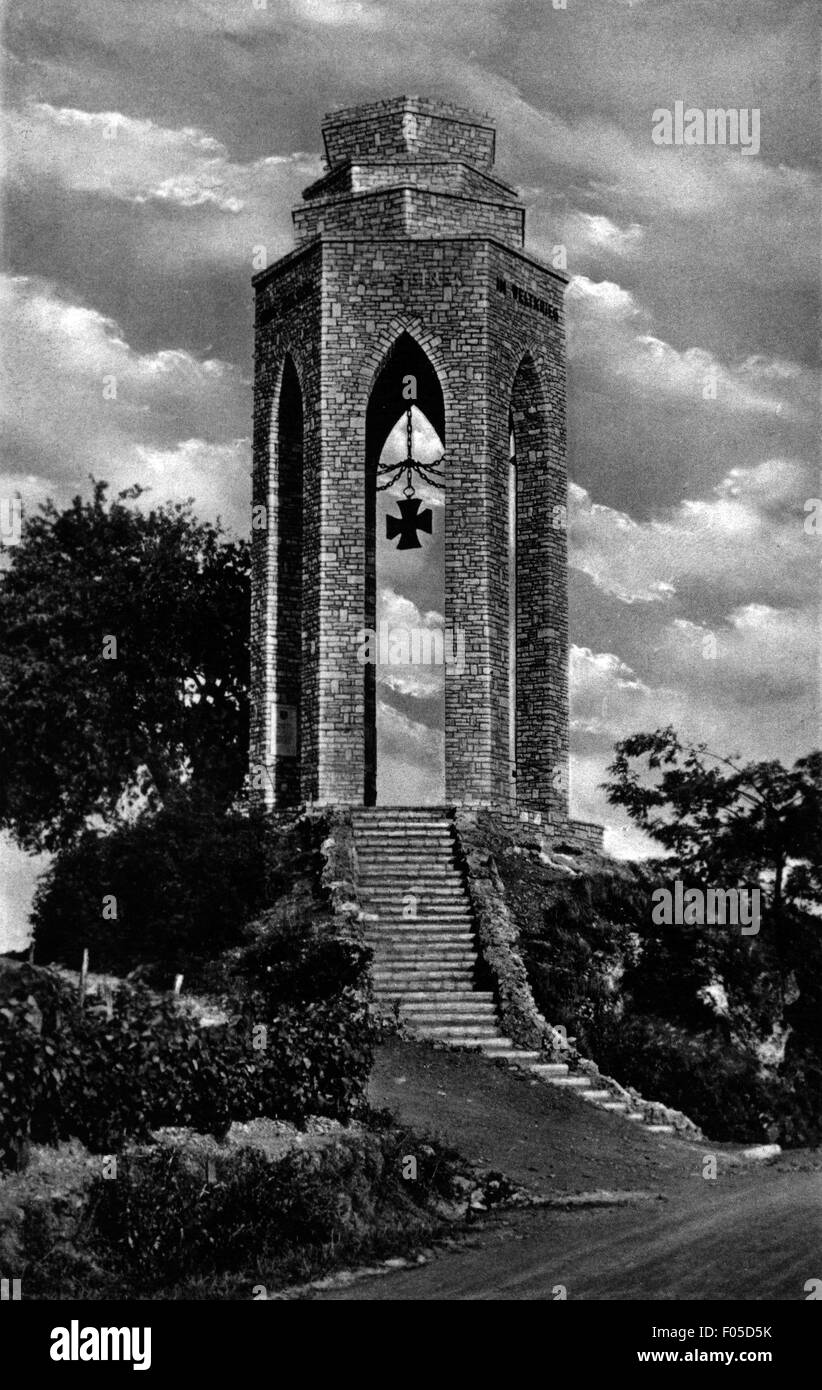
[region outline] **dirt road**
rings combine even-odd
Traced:
[[[313,1295],[328,1300],[552,1300],[558,1285],[565,1286],[568,1300],[805,1300],[805,1281],[822,1278],[822,1154],[787,1154],[769,1166],[742,1164],[732,1146],[688,1143],[650,1134],[573,1096],[517,1076],[479,1057],[393,1042],[380,1050],[372,1080],[372,1099],[415,1127],[432,1129],[482,1166],[498,1168],[536,1192],[562,1200],[564,1195],[608,1189],[653,1194],[624,1206],[519,1211],[488,1223],[456,1251],[440,1253],[426,1265]],[[703,1177],[707,1154],[717,1156],[717,1178]]]
[[[559,1297],[558,1285],[564,1286],[568,1300],[733,1300],[805,1300],[805,1281],[822,1277],[822,1173],[758,1171],[731,1185],[717,1187],[707,1180],[687,1198],[594,1210],[521,1212],[505,1225],[486,1229],[470,1247],[442,1254],[420,1268],[371,1279],[317,1296],[327,1300],[551,1300]]]

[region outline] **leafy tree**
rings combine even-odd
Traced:
[[[671,852],[677,864],[697,878],[715,882],[761,883],[762,891],[769,896],[773,915],[778,918],[785,901],[806,898],[822,902],[822,752],[816,751],[798,760],[790,771],[777,761],[739,764],[739,760],[710,753],[705,745],[683,746],[671,726],[651,733],[638,733],[617,744],[615,759],[608,769],[614,779],[604,785],[610,803],[623,806],[635,823]]]
[[[617,745],[606,790],[610,802],[625,807],[632,819],[670,853],[651,867],[662,881],[680,877],[693,886],[758,887],[764,904],[761,931],[742,939],[735,928],[720,924],[647,926],[638,960],[625,971],[626,1016],[613,1031],[612,1050],[606,1061],[641,1085],[656,1085],[701,1119],[719,1137],[740,1137],[758,1118],[766,1134],[792,1146],[822,1140],[822,791],[822,752],[814,751],[787,768],[777,761],[750,763],[710,753],[705,745],[683,746],[672,727],[629,737]],[[727,1008],[709,1028],[697,1012],[704,988],[718,985],[726,992]],[[689,1081],[698,1051],[712,1061],[714,1100],[698,1095]],[[781,1033],[786,1039],[784,1058],[775,1073],[762,1063],[763,1051]]]
[[[184,782],[226,805],[243,782],[248,734],[248,685],[249,559],[247,543],[228,539],[220,524],[202,523],[193,516],[190,503],[158,506],[145,513],[133,505],[145,489],[131,486],[109,501],[106,483],[93,481],[93,496],[86,502],[79,496],[62,512],[50,501],[24,523],[22,542],[11,551],[0,587],[0,820],[25,849],[57,851],[74,843],[93,817],[101,826],[113,823],[130,798],[155,807]]]

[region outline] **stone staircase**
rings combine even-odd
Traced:
[[[567,1064],[541,1060],[540,1053],[516,1048],[500,1027],[492,991],[482,988],[474,918],[462,872],[458,865],[453,825],[446,813],[433,808],[402,808],[357,808],[352,811],[358,894],[364,915],[365,936],[374,953],[373,971],[375,1003],[387,1012],[395,1010],[415,1035],[448,1044],[477,1048],[485,1055],[524,1069],[551,1085],[573,1089],[588,1101],[642,1123],[645,1116],[606,1090],[597,1090],[585,1074],[572,1074]],[[657,1133],[673,1132],[673,1125],[644,1125]]]

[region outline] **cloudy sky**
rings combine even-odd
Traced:
[[[569,416],[573,757],[572,792],[575,814],[604,822],[616,853],[635,845],[597,788],[614,741],[629,732],[669,723],[725,752],[792,759],[818,743],[820,548],[822,536],[804,531],[804,503],[822,492],[817,466],[816,377],[819,204],[813,150],[818,122],[814,4],[793,0],[568,0],[564,10],[544,0],[30,0],[7,7],[5,35],[6,255],[3,497],[19,490],[29,507],[47,493],[66,501],[92,473],[120,487],[139,480],[163,497],[195,496],[202,511],[245,531],[249,507],[252,262],[262,246],[270,262],[291,246],[290,208],[322,169],[319,125],[326,109],[406,92],[441,97],[490,113],[498,125],[498,175],[520,187],[528,204],[529,249],[545,258],[560,243],[568,256]],[[654,145],[652,113],[679,100],[692,107],[759,108],[762,145],[757,155],[725,147]],[[405,747],[432,747],[409,695],[403,715]],[[26,870],[6,856],[18,899]],[[103,398],[107,377],[117,378],[117,400]]]

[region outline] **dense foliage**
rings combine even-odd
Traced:
[[[91,1199],[98,1245],[114,1265],[153,1284],[227,1271],[252,1271],[268,1259],[287,1263],[289,1255],[311,1260],[311,1252],[347,1244],[350,1251],[374,1244],[382,1224],[401,1215],[407,1239],[429,1231],[432,1204],[454,1199],[455,1155],[394,1128],[355,1136],[312,1152],[292,1152],[274,1164],[258,1151],[247,1148],[214,1163],[213,1181],[204,1181],[203,1166],[170,1145],[124,1159],[116,1183],[99,1181]],[[403,1180],[403,1161],[410,1152],[417,1161],[414,1181]]]
[[[144,490],[135,486],[108,500],[106,483],[96,482],[88,502],[78,497],[62,512],[50,501],[24,523],[22,542],[9,551],[0,591],[0,822],[26,850],[56,850],[73,844],[93,816],[106,825],[117,821],[128,803],[160,805],[181,782],[192,782],[226,805],[241,786],[247,766],[250,590],[248,545],[228,539],[220,526],[195,520],[188,505],[166,505],[143,512],[133,505]]]
[[[608,769],[614,779],[605,785],[609,801],[626,809],[630,817],[669,852],[680,871],[713,885],[758,885],[766,895],[775,921],[785,903],[808,896],[822,904],[822,894],[814,894],[822,873],[822,752],[816,751],[798,760],[790,771],[777,761],[741,764],[739,758],[713,755],[705,745],[684,746],[671,726],[654,732],[636,734],[616,744],[614,761]]]
[[[38,886],[33,911],[37,963],[56,962],[77,969],[84,947],[89,949],[92,969],[124,975],[140,966],[143,978],[169,985],[177,972],[184,972],[189,986],[204,963],[244,941],[243,924],[303,884],[313,911],[322,916],[321,904],[311,897],[318,879],[318,857],[313,829],[306,821],[284,826],[272,815],[223,812],[210,801],[180,792],[157,814],[147,814],[106,834],[87,830],[72,847],[58,855]]]
[[[732,922],[665,923],[654,920],[655,893],[680,881],[696,887],[751,884],[754,868],[740,860],[709,866],[710,836],[698,855],[632,864],[585,863],[575,876],[531,853],[515,852],[503,835],[489,838],[519,931],[519,945],[541,1014],[576,1038],[579,1050],[622,1083],[688,1113],[712,1139],[743,1141],[771,1139],[791,1147],[822,1142],[822,923],[806,880],[801,896],[796,866],[787,862],[779,910],[774,909],[773,874],[762,881],[763,907],[759,932],[744,935]],[[807,840],[809,867],[814,863]]]
[[[227,1023],[205,1027],[185,1013],[171,996],[157,997],[141,986],[121,986],[109,1004],[93,996],[81,1008],[75,990],[50,971],[24,966],[0,971],[0,1146],[7,1164],[24,1167],[29,1142],[52,1144],[73,1136],[97,1152],[116,1151],[128,1138],[143,1139],[161,1125],[187,1126],[222,1137],[233,1121],[264,1115],[303,1122],[309,1114],[348,1119],[362,1100],[372,1060],[372,1031],[364,979],[365,954],[353,945],[347,967],[351,982],[329,996],[261,1012],[264,997],[256,993],[241,1001]]]
[[[132,1148],[117,1159],[116,1181],[76,1171],[71,1201],[19,1194],[20,1210],[6,1219],[5,1252],[0,1211],[0,1270],[20,1272],[31,1298],[250,1298],[346,1264],[403,1253],[465,1217],[473,1196],[486,1208],[511,1197],[511,1188],[498,1173],[479,1178],[453,1149],[400,1127],[384,1112],[368,1113],[359,1129],[331,1135],[276,1159],[252,1146],[218,1146],[208,1138],[166,1135],[152,1148]]]

